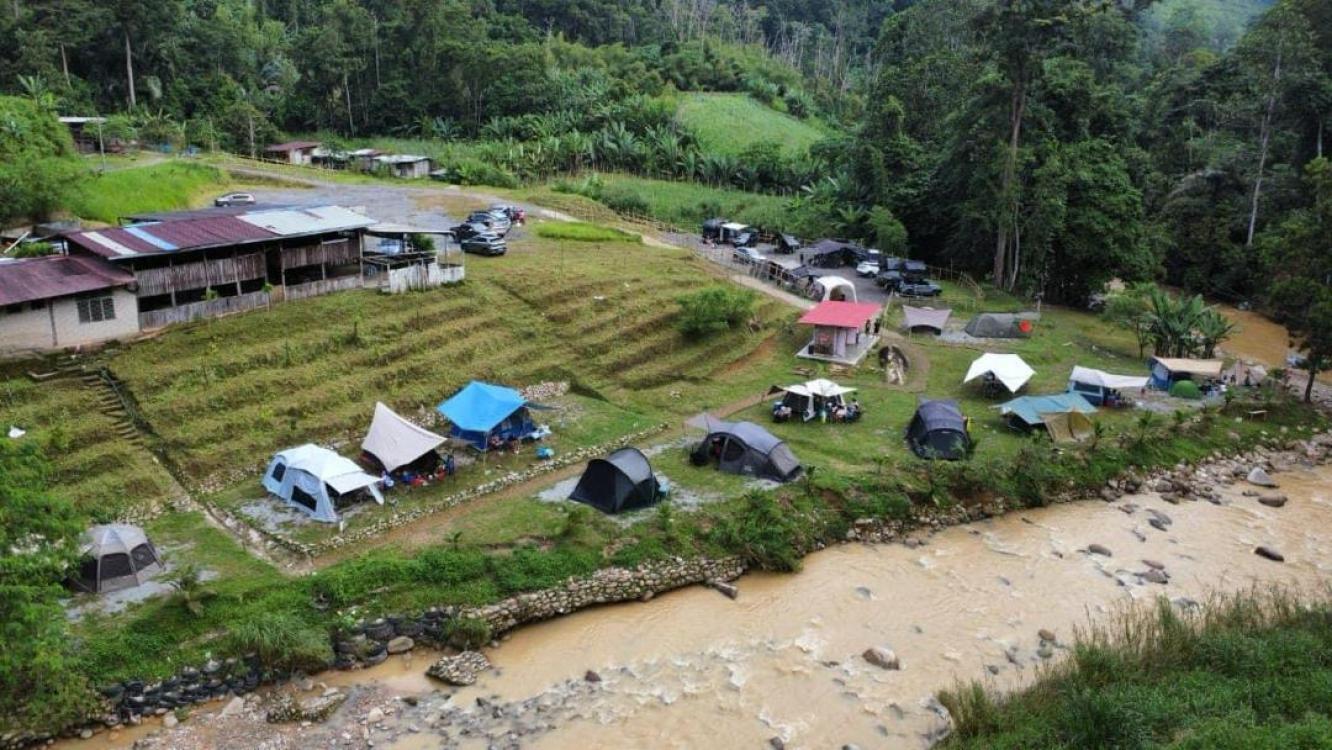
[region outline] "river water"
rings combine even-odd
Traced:
[[[740,579],[737,601],[702,587],[684,589],[644,602],[601,607],[518,630],[488,655],[496,669],[446,702],[422,673],[433,654],[393,659],[371,670],[323,675],[328,684],[372,688],[382,696],[421,694],[421,709],[402,709],[395,733],[380,737],[375,747],[402,750],[487,746],[485,732],[464,738],[446,721],[433,728],[424,713],[444,705],[475,713],[478,696],[499,705],[543,696],[555,705],[544,728],[526,734],[521,746],[565,750],[613,746],[666,748],[763,747],[775,736],[791,747],[924,747],[944,723],[933,708],[932,695],[961,681],[982,680],[1003,690],[1027,683],[1049,659],[1058,660],[1078,627],[1109,620],[1118,609],[1165,595],[1184,608],[1215,593],[1276,584],[1305,589],[1324,586],[1332,569],[1332,467],[1284,473],[1277,478],[1289,504],[1276,510],[1243,495],[1243,482],[1224,489],[1222,506],[1198,501],[1172,505],[1153,494],[1129,496],[1116,503],[1089,501],[1021,512],[936,533],[923,545],[843,545],[811,555],[796,575],[751,574]],[[900,671],[871,667],[860,655],[871,646],[891,647],[901,659]],[[1164,565],[1169,583],[1147,583],[1145,559]],[[1283,552],[1286,563],[1273,563],[1252,553],[1262,543]],[[1149,524],[1152,509],[1171,521],[1163,532]],[[1058,645],[1043,649],[1039,629],[1054,631]],[[1112,556],[1087,553],[1090,544],[1107,546]],[[596,686],[582,682],[587,669],[601,675]],[[494,721],[495,737],[512,722]],[[362,713],[347,718],[354,730]]]

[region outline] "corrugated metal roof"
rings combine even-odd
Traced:
[[[805,325],[828,326],[846,328],[859,328],[878,315],[881,309],[879,305],[870,303],[858,303],[838,301],[825,301],[807,312],[798,322]]]
[[[237,217],[240,221],[282,236],[349,230],[368,227],[376,222],[366,216],[339,206],[324,206],[304,209],[284,209],[253,212]]]
[[[287,152],[291,151],[315,148],[320,146],[321,142],[301,141],[294,141],[285,143],[268,145],[265,149],[266,152]]]
[[[132,274],[97,258],[57,255],[29,259],[0,262],[0,306],[66,296],[122,286],[135,281]]]
[[[364,228],[374,224],[374,220],[364,215],[339,206],[321,206],[309,208],[268,209],[233,215],[228,212],[181,212],[189,215],[182,218],[163,213],[161,220],[137,224],[127,227],[68,233],[65,237],[71,243],[103,257],[112,258],[166,253],[259,242],[280,238],[329,233]]]

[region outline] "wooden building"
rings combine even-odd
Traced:
[[[132,336],[139,332],[135,295],[128,288],[135,282],[132,274],[97,257],[53,255],[19,260],[0,260],[0,354],[79,346]]]
[[[134,275],[139,326],[144,330],[266,306],[273,300],[298,299],[362,286],[361,231],[376,222],[366,216],[336,205],[304,208],[224,208],[138,216],[135,223],[118,228],[73,232],[64,236],[70,254],[100,257]]]
[[[101,128],[107,120],[103,117],[87,117],[61,116],[58,120],[69,129],[71,137],[77,150],[81,153],[98,153],[104,150],[104,142],[102,137]]]
[[[320,146],[320,142],[304,141],[293,141],[285,143],[269,145],[264,149],[265,157],[270,160],[283,162],[295,165],[309,165],[313,163],[315,152]]]
[[[428,157],[416,155],[392,154],[377,156],[375,159],[380,168],[386,170],[393,177],[408,179],[424,178],[430,175],[432,163]]]

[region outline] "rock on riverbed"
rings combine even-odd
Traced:
[[[444,656],[428,669],[426,675],[455,686],[464,686],[474,684],[478,674],[490,668],[490,663],[484,655],[476,651],[465,651],[455,656]]]

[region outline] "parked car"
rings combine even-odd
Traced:
[[[863,277],[874,277],[878,275],[880,271],[880,265],[878,260],[865,260],[858,264],[855,270],[857,275]]]
[[[902,282],[902,277],[900,271],[896,270],[886,270],[880,272],[875,278],[876,285],[888,292],[893,292],[897,290]]]
[[[734,261],[743,264],[755,264],[767,260],[755,248],[743,247],[736,247],[732,257]]]
[[[480,233],[461,240],[460,245],[463,252],[481,255],[492,256],[504,255],[507,251],[507,246],[504,239],[493,233]]]
[[[526,216],[525,209],[516,206],[503,204],[499,204],[492,206],[489,210],[493,213],[498,212],[503,214],[511,223],[520,224],[525,223]]]
[[[928,266],[923,261],[915,260],[904,260],[901,271],[905,280],[915,283],[926,283],[928,275]]]
[[[939,296],[942,292],[942,288],[936,284],[928,281],[916,282],[903,281],[899,286],[897,290],[900,295],[904,297],[932,297]]]
[[[473,237],[479,235],[492,233],[490,226],[485,224],[477,223],[463,223],[452,228],[453,235],[457,240],[461,240]]]
[[[491,231],[500,236],[506,235],[510,227],[511,222],[504,218],[488,211],[475,211],[466,218],[467,223],[481,224],[487,227]]]
[[[231,193],[220,196],[215,199],[214,205],[218,207],[245,206],[256,205],[256,199],[254,195],[247,193]]]

